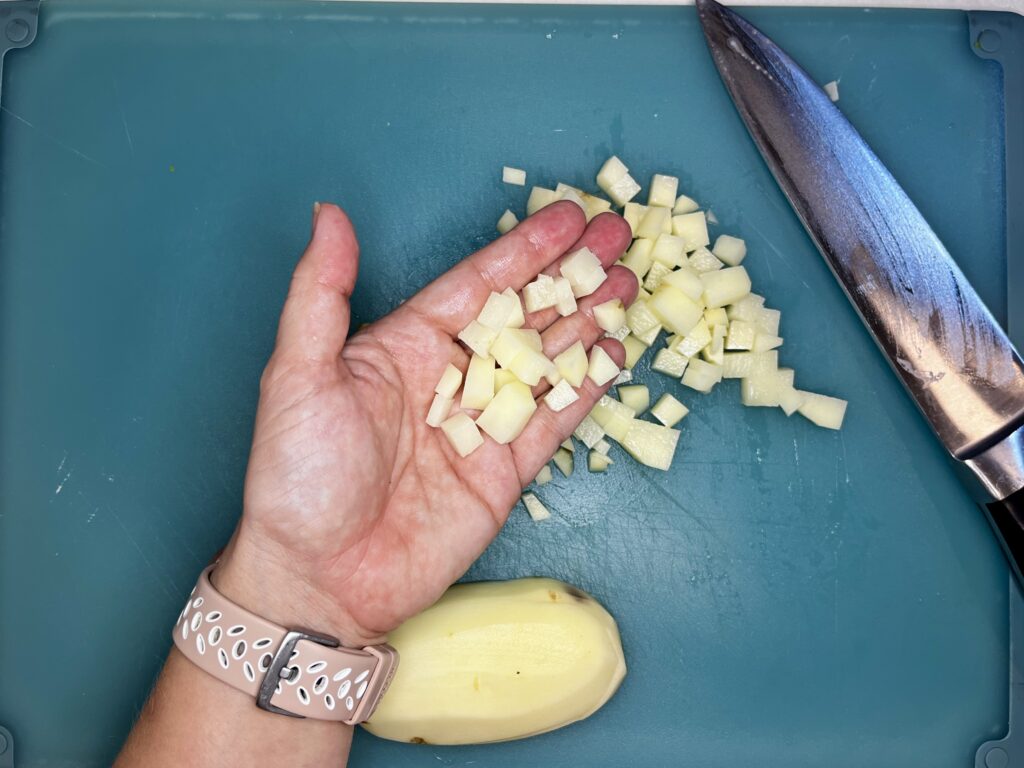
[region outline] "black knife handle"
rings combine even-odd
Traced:
[[[1000,539],[1008,559],[1016,574],[1019,583],[1024,587],[1024,487],[1002,500],[986,504],[990,521]]]

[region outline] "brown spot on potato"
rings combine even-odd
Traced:
[[[473,688],[476,692],[480,690],[479,680],[479,676],[478,675],[474,675],[473,682]]]
[[[548,590],[549,597],[551,601],[556,602],[557,602],[558,598],[558,597],[557,593],[552,590]]]
[[[575,599],[581,602],[588,602],[591,598],[587,594],[575,587],[567,584],[566,588],[566,592]]]
[[[417,744],[429,744],[426,740],[421,737],[414,737],[410,739],[410,743]]]

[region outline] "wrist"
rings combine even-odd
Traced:
[[[220,593],[240,606],[270,621],[287,628],[301,628],[338,637],[344,647],[359,647],[384,642],[385,638],[362,629],[337,603],[314,586],[294,563],[294,559],[272,551],[268,546],[256,546],[238,531],[225,549],[211,575],[211,582]]]

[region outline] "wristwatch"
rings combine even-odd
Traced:
[[[209,674],[255,698],[256,706],[268,711],[294,717],[344,722],[351,725],[368,720],[390,684],[398,664],[398,652],[386,643],[360,649],[340,647],[338,638],[302,629],[283,627],[259,617],[224,597],[213,586],[209,577],[215,564],[203,571],[174,627],[173,640],[178,649],[192,662]]]

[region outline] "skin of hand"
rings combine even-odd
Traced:
[[[541,272],[557,275],[558,259],[583,246],[589,247],[606,267],[608,278],[593,295],[579,300],[580,312],[562,319],[553,309],[527,315],[527,326],[541,331],[545,353],[550,359],[580,338],[587,349],[598,342],[621,367],[625,352],[618,341],[603,338],[590,309],[615,297],[629,305],[637,295],[638,284],[631,270],[613,264],[630,244],[630,226],[616,214],[604,213],[588,222],[573,202],[559,202],[542,209],[493,243],[459,263],[391,313],[349,337],[350,297],[357,276],[358,246],[353,226],[339,207],[315,205],[312,238],[295,271],[280,321],[275,349],[262,377],[241,520],[214,573],[214,583],[227,597],[277,623],[336,634],[347,645],[364,645],[384,639],[389,631],[436,601],[496,536],[521,493],[607,389],[586,380],[575,403],[557,414],[541,401],[524,432],[507,446],[489,439],[470,456],[460,459],[441,431],[424,422],[437,382],[449,362],[464,371],[470,357],[455,337],[477,315],[491,291],[520,290]]]

